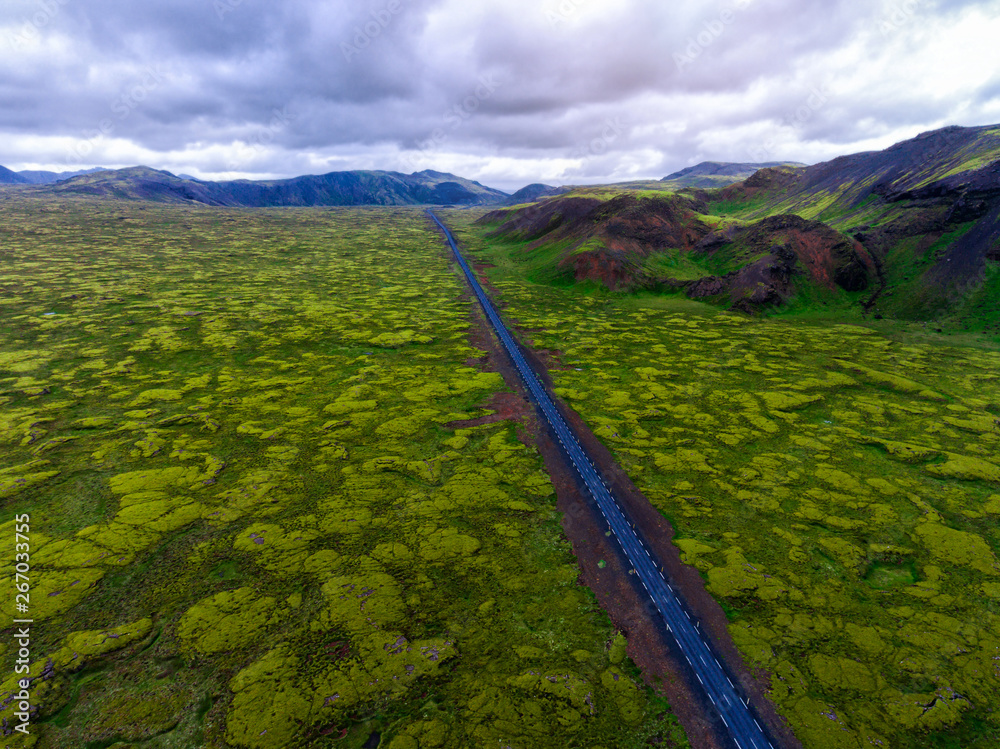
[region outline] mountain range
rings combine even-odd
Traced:
[[[29,184],[29,181],[18,173],[6,168],[7,167],[0,166],[0,184]]]
[[[26,170],[17,173],[0,165],[0,184],[51,184],[77,176],[102,171],[103,167],[84,170],[61,172]]]
[[[255,207],[282,206],[326,206],[435,204],[440,205],[514,205],[568,192],[572,187],[531,184],[510,195],[453,175],[429,170],[409,175],[383,171],[349,171],[279,180],[207,181],[142,166],[116,170],[94,169],[74,172],[12,171],[0,166],[0,184],[44,185],[56,193],[183,203],[196,202],[209,205]],[[772,164],[729,164],[717,162],[705,162],[664,179],[673,187],[719,187],[737,182]]]
[[[394,205],[436,204],[451,205],[505,204],[509,196],[505,193],[453,175],[429,170],[409,175],[382,171],[350,171],[280,180],[257,181],[243,180],[212,182],[179,177],[169,172],[141,166],[116,170],[94,170],[34,188],[35,192],[59,195],[82,195],[105,198],[240,207]],[[25,174],[4,169],[0,174],[0,180],[9,184],[27,185],[30,180]]]

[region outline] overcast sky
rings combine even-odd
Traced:
[[[442,170],[510,191],[533,181],[564,185],[658,177],[703,160],[817,162],[845,153],[882,148],[931,128],[1000,123],[1000,1],[955,0],[727,0],[136,0],[1,0],[0,5],[0,163],[14,169],[69,169],[142,164],[211,179],[282,177],[347,169]]]

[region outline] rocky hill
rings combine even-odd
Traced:
[[[951,127],[922,134],[880,152],[860,153],[802,169],[764,169],[742,183],[704,196],[713,212],[752,221],[775,214],[792,214],[826,223],[860,241],[880,264],[879,292],[866,302],[874,312],[927,320],[944,315],[999,320],[1000,284],[996,263],[1000,258],[1000,125],[969,128]]]

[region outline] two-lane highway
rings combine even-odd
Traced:
[[[459,250],[451,232],[431,211],[427,212],[442,230],[494,330],[518,371],[532,399],[543,415],[581,481],[589,491],[642,584],[662,616],[665,624],[722,722],[727,728],[734,744],[741,749],[773,749],[773,745],[713,653],[707,641],[695,625],[651,553],[636,534],[622,509],[569,426],[563,418],[550,395],[526,360]]]

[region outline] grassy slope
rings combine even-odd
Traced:
[[[988,302],[997,299],[997,276],[1000,271],[1000,263],[987,260],[983,277],[974,280],[957,295],[929,294],[927,276],[936,262],[945,255],[949,247],[974,227],[974,221],[956,226],[926,247],[924,236],[907,237],[895,244],[883,260],[889,291],[880,299],[879,310],[883,315],[905,320],[932,322],[934,328],[951,335],[981,333],[1000,338],[1000,306]],[[870,199],[855,207],[847,207],[829,196],[815,202],[757,197],[746,201],[726,200],[710,204],[713,215],[752,222],[768,216],[787,212],[823,222],[848,235],[859,226],[884,226],[902,218],[910,206],[906,204],[881,205]],[[820,313],[833,302],[815,304],[808,294],[777,314]],[[862,319],[861,311],[852,297],[835,304],[839,311],[852,319]]]
[[[898,191],[919,189],[946,179],[968,175],[996,161],[1000,155],[1000,128],[984,128],[969,135],[944,133],[935,136],[939,142],[913,168],[894,171],[889,165],[893,149],[876,155],[869,167],[852,167],[844,163],[836,188],[821,180],[815,188],[803,190],[786,188],[743,199],[726,199],[711,203],[710,210],[715,215],[755,220],[771,215],[790,213],[826,223],[842,232],[851,233],[859,227],[884,226],[916,216],[945,218],[948,206],[905,200],[887,204],[867,192],[887,175],[895,175],[886,183]],[[974,222],[950,226],[944,236],[930,235],[930,248],[922,235],[902,239],[887,251],[885,271],[890,291],[879,300],[879,310],[887,316],[935,322],[935,326],[954,334],[970,331],[1000,335],[1000,313],[996,304],[983,303],[995,292],[999,263],[986,261],[985,272],[947,293],[938,293],[930,280],[934,266],[960,238],[973,228]],[[815,306],[806,302],[793,311],[815,311]]]
[[[667,707],[640,685],[606,616],[577,581],[577,566],[559,527],[552,489],[539,455],[520,442],[510,421],[467,429],[446,424],[491,413],[482,407],[504,382],[480,366],[484,352],[471,348],[464,284],[419,210],[227,211],[128,203],[13,199],[5,203],[0,345],[0,525],[10,538],[14,514],[31,515],[34,735],[29,741],[3,740],[0,745],[24,747],[278,747],[366,745],[374,731],[390,749],[484,746],[643,747],[652,736],[686,745]],[[7,598],[12,601],[10,553],[2,560]],[[38,679],[49,658],[55,669],[51,680]],[[0,690],[6,696],[16,687],[8,671]],[[11,663],[11,638],[4,639],[0,654]]]
[[[758,248],[749,248],[737,241],[709,253],[695,253],[676,248],[662,248],[646,257],[637,259],[640,275],[649,279],[668,278],[680,281],[690,281],[709,276],[722,276],[736,271],[765,254]],[[555,284],[560,286],[574,284],[571,268],[559,265],[571,252],[572,243],[568,241],[551,241],[531,250],[527,248],[529,241],[494,239],[491,244],[490,262],[511,270],[516,267],[525,278],[534,282]],[[780,314],[838,310],[861,319],[860,302],[872,295],[871,291],[850,293],[837,289],[831,290],[816,283],[806,275],[801,275],[795,283],[797,293],[786,307],[775,311]],[[666,187],[658,189],[624,189],[618,185],[577,189],[556,199],[579,197],[594,198],[606,201],[625,195],[641,199],[655,200],[675,195],[675,191]],[[747,210],[738,204],[711,203],[707,214],[693,213],[692,217],[715,230],[752,225],[753,221],[745,218]],[[602,249],[604,245],[595,237],[574,252]],[[594,290],[597,284],[587,280],[580,285],[588,291]],[[683,291],[666,291],[664,296],[683,298]],[[509,214],[524,206],[514,206],[505,211]],[[499,226],[498,222],[490,225],[491,230]],[[776,242],[782,238],[775,235]]]
[[[448,220],[473,256],[498,265],[485,271],[498,290],[507,317],[531,332],[535,347],[561,351],[565,369],[551,371],[560,394],[579,411],[656,506],[675,524],[681,549],[732,617],[731,631],[747,658],[771,674],[772,696],[807,747],[858,749],[863,746],[988,748],[1000,743],[1000,676],[994,663],[1000,652],[1000,532],[996,529],[1000,508],[1000,354],[990,342],[975,336],[966,348],[917,324],[874,321],[862,327],[840,325],[843,316],[815,310],[781,319],[752,321],[663,297],[626,297],[592,289],[560,288],[525,281],[506,248],[486,240],[468,212],[449,212]]]

